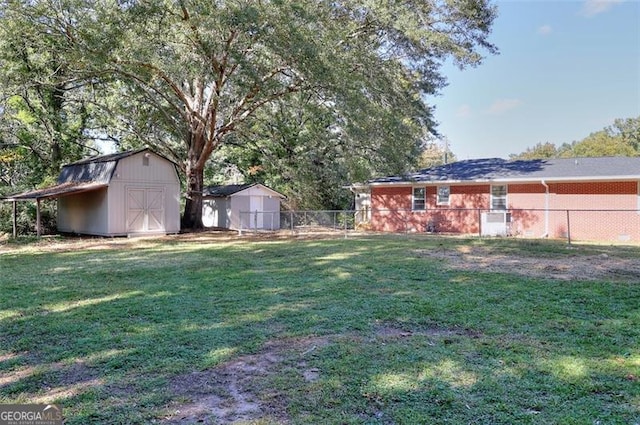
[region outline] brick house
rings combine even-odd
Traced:
[[[379,231],[404,232],[440,232],[533,237],[570,238],[580,240],[606,240],[640,241],[640,158],[618,157],[584,158],[512,161],[501,159],[485,159],[467,160],[422,170],[407,175],[378,178],[352,187],[360,193],[368,189],[370,196],[370,228]]]

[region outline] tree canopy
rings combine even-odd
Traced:
[[[180,164],[186,178],[186,203],[182,225],[188,228],[201,227],[203,173],[214,152],[228,147],[227,154],[214,157],[226,161],[233,159],[266,169],[287,162],[296,165],[293,175],[280,177],[291,184],[311,166],[309,178],[319,184],[324,176],[316,171],[330,170],[327,184],[356,175],[411,167],[417,161],[419,146],[427,134],[436,132],[428,99],[446,83],[439,66],[449,58],[462,67],[481,63],[482,54],[497,52],[487,38],[497,10],[486,0],[373,1],[367,0],[216,1],[206,0],[99,2],[84,0],[0,0],[2,36],[11,35],[1,45],[3,105],[1,120],[5,126],[26,107],[9,114],[10,99],[35,85],[47,89],[52,103],[42,102],[42,113],[31,123],[41,131],[50,119],[57,136],[38,134],[35,139],[61,142],[65,146],[86,146],[85,139],[98,138],[111,139],[124,147],[142,143],[154,147]],[[42,65],[42,69],[25,64],[24,56]],[[14,120],[19,129],[11,133],[16,137],[26,126]]]
[[[581,140],[557,146],[551,143],[539,143],[519,154],[511,155],[511,159],[535,159],[558,158],[587,157],[626,156],[640,156],[640,117],[634,118],[616,119],[613,124],[591,134]]]

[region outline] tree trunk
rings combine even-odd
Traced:
[[[203,168],[197,166],[189,160],[186,171],[187,183],[187,188],[185,208],[182,218],[181,226],[182,230],[196,230],[203,229],[202,217],[203,199],[202,201],[203,181]]]

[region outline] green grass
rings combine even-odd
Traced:
[[[68,424],[111,424],[162,423],[183,407],[214,396],[227,408],[240,398],[249,399],[260,408],[217,418],[249,423],[340,424],[639,424],[640,420],[640,285],[632,276],[625,279],[571,281],[450,268],[442,259],[414,252],[475,246],[500,255],[572,259],[606,253],[609,258],[638,258],[640,249],[585,246],[568,250],[564,244],[525,241],[444,239],[415,236],[379,236],[320,240],[157,241],[111,249],[87,249],[67,252],[17,246],[0,254],[0,403],[55,402],[62,405]]]

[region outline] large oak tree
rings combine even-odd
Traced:
[[[316,104],[332,112],[336,131],[350,130],[350,140],[361,144],[377,137],[382,148],[388,143],[393,154],[400,138],[420,139],[420,133],[434,130],[426,96],[436,93],[444,81],[438,70],[448,57],[461,66],[479,64],[482,51],[494,52],[496,48],[486,40],[497,11],[485,0],[434,0],[414,1],[360,0],[332,1],[319,0],[263,1],[235,0],[113,1],[55,0],[23,1],[6,0],[0,2],[6,9],[31,11],[22,15],[41,35],[57,36],[71,64],[65,72],[96,82],[109,82],[110,92],[101,94],[104,110],[121,124],[123,133],[135,134],[174,158],[186,174],[187,198],[182,223],[185,228],[201,228],[203,173],[206,164],[215,150],[232,140],[239,144],[246,138],[234,137],[255,124],[253,118],[277,109],[299,93],[308,93]],[[41,19],[32,19],[36,12],[48,10]]]

